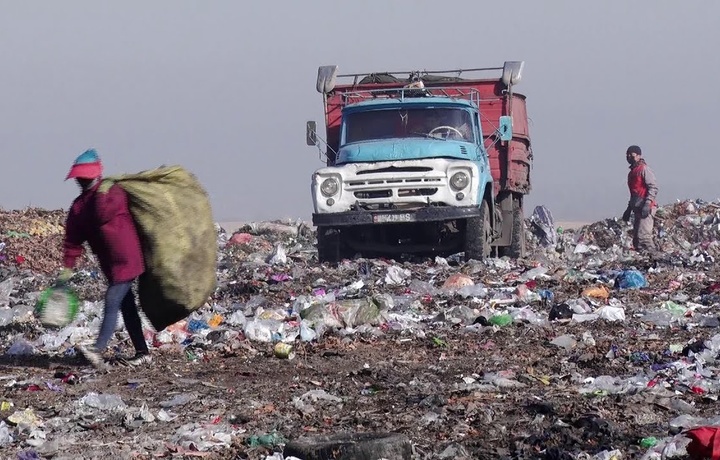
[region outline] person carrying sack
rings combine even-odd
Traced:
[[[97,258],[108,285],[105,297],[102,325],[93,347],[79,346],[80,352],[97,368],[103,369],[107,366],[103,356],[117,325],[118,313],[122,313],[125,326],[135,349],[135,356],[122,361],[132,366],[150,363],[152,359],[143,334],[142,325],[132,289],[133,282],[145,272],[145,263],[138,231],[128,206],[128,195],[122,187],[115,184],[105,193],[98,192],[102,180],[103,166],[95,149],[89,149],[77,157],[65,180],[75,179],[81,191],[80,195],[74,200],[68,214],[65,228],[63,266],[59,279],[60,283],[66,283],[72,276],[76,262],[83,252],[83,243],[87,243]]]

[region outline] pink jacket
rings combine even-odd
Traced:
[[[64,244],[64,267],[74,268],[77,258],[83,254],[83,243],[87,242],[97,258],[105,276],[111,284],[131,281],[139,276],[145,271],[144,258],[136,226],[128,207],[127,193],[118,185],[113,185],[106,194],[98,192],[99,183],[77,197],[72,204],[66,222],[66,232]]]

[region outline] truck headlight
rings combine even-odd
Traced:
[[[464,172],[457,172],[451,176],[449,183],[450,187],[455,191],[459,191],[465,188],[469,185],[469,176]]]
[[[339,187],[339,181],[335,178],[330,177],[326,179],[321,183],[320,188],[321,193],[326,197],[330,197],[338,193]]]

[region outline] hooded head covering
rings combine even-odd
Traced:
[[[102,167],[102,163],[95,149],[89,149],[76,158],[65,180],[73,178],[92,179],[96,179],[102,176],[103,169]]]

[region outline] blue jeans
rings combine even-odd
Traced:
[[[141,320],[138,312],[133,293],[131,289],[132,281],[128,282],[120,283],[110,285],[106,291],[104,309],[104,315],[102,323],[95,347],[99,353],[105,350],[116,328],[118,316],[118,312],[121,310],[125,326],[132,342],[136,352],[148,352],[148,348],[143,334]]]

